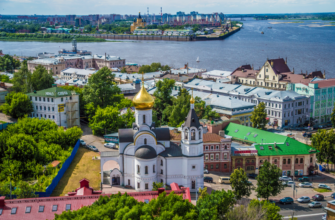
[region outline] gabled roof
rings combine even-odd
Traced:
[[[267,61],[271,64],[272,63],[274,64],[271,67],[275,73],[276,74],[286,73],[291,72],[291,71],[283,58],[278,58],[280,59],[271,59]]]
[[[64,89],[60,87],[53,87],[46,89],[31,93],[26,94],[29,96],[33,96],[50,97],[60,97],[71,96],[72,94],[72,92],[68,90]]]
[[[199,119],[194,109],[190,109],[190,110],[187,116],[186,120],[183,125],[183,127],[185,126],[189,128],[192,127],[200,128],[198,127],[203,126],[199,123]]]

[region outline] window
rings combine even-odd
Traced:
[[[30,213],[31,211],[31,206],[27,206],[29,207],[26,207],[25,213]]]
[[[47,102],[51,101],[49,100],[51,99],[47,98]]]
[[[300,161],[301,165],[303,162],[303,158],[301,158]]]
[[[36,110],[38,110],[38,106],[36,106]]]
[[[63,98],[61,98],[61,102],[63,102]]]
[[[227,150],[227,145],[226,146],[225,144],[224,149]]]
[[[224,159],[227,159],[227,153],[224,154]]]
[[[40,110],[42,110],[42,106],[40,106]]]
[[[66,211],[71,210],[71,204],[67,204],[66,207]]]
[[[48,118],[47,117],[45,113],[44,118]]]
[[[39,97],[39,101],[41,101],[41,97]]]
[[[52,111],[54,111],[54,107],[52,107]]]
[[[224,169],[227,169],[227,164],[224,164]]]
[[[161,179],[161,183],[163,183],[163,179]]]
[[[145,189],[148,189],[148,183],[145,183]]]
[[[216,149],[219,149],[219,145],[218,146],[217,144]]]
[[[260,163],[263,163],[263,160],[260,160]]]
[[[53,98],[51,98],[51,102],[53,102]]]
[[[163,166],[163,160],[161,160],[161,166]]]
[[[296,158],[295,161],[296,164],[298,164],[298,158]]]
[[[145,174],[148,174],[148,166],[145,166]]]
[[[45,97],[43,97],[43,101],[45,102]]]
[[[44,106],[44,111],[46,111],[46,106]]]
[[[44,206],[39,206],[39,212],[44,212]]]
[[[210,156],[211,161],[212,160],[214,159],[214,155],[212,153]]]
[[[138,190],[140,187],[140,183],[138,181],[137,186]]]
[[[219,160],[219,154],[216,154],[216,160]]]
[[[141,173],[140,172],[140,167],[141,166],[137,165],[137,174]]]
[[[53,114],[52,118],[55,119],[55,116]]]
[[[128,185],[130,185],[130,179],[128,179]]]
[[[205,160],[208,160],[208,154],[205,155]]]
[[[205,146],[205,150],[208,150],[208,146]]]
[[[214,148],[214,146],[211,146],[211,150],[215,149]]]
[[[163,169],[161,169],[161,174],[163,174]]]
[[[37,101],[37,97],[35,97],[35,101]]]
[[[311,164],[313,160],[313,159],[311,156],[310,161]]]
[[[199,131],[199,139],[202,139],[201,135],[201,131]]]
[[[210,165],[210,169],[213,169],[213,165]]]
[[[143,124],[147,123],[146,122],[146,119],[144,114],[143,116]]]
[[[50,107],[48,107],[48,111],[50,111]]]
[[[219,164],[216,164],[216,169],[219,169]]]
[[[11,209],[11,214],[16,214],[17,208],[16,207],[14,208]]]
[[[144,144],[147,144],[147,139],[145,137],[144,142]]]
[[[69,99],[72,100],[72,96],[70,96]]]
[[[192,180],[192,189],[195,189],[195,182],[196,181]]]
[[[185,139],[188,139],[188,130],[187,129],[184,131],[185,135]]]
[[[277,159],[274,159],[274,163],[277,163]]]
[[[288,161],[288,164],[291,164],[291,159],[288,159],[287,163]]]
[[[205,165],[205,169],[208,169],[208,165]]]
[[[155,165],[153,165],[153,173],[155,173]],[[129,183],[129,185],[130,185],[130,184]]]
[[[195,140],[195,131],[193,130],[191,130],[191,140]]]

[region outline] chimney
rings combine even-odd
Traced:
[[[326,74],[324,69],[323,79],[324,78],[326,78]]]
[[[159,195],[165,191],[165,189],[163,188],[158,188],[158,195]]]
[[[225,131],[224,130],[220,130],[219,132],[219,136],[223,137],[224,139],[225,135]]]
[[[252,70],[254,70],[254,65],[252,63]]]
[[[294,67],[292,73],[294,74]]]
[[[272,60],[271,63],[272,68],[274,64]]]

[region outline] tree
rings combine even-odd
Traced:
[[[249,183],[247,175],[244,169],[238,168],[240,169],[235,169],[233,173],[230,176],[230,180],[232,188],[237,200],[239,200],[243,197],[245,196],[249,197],[251,194],[251,184]]]
[[[37,194],[36,196],[35,191],[32,186],[28,185],[30,184],[24,181],[20,181],[13,193],[13,194],[17,196],[18,199],[25,198],[32,198],[37,197]]]
[[[164,116],[168,116],[168,125],[173,127],[177,127],[180,123],[184,122],[187,115],[190,109],[190,101],[191,97],[186,89],[182,89],[177,97],[172,99],[173,104],[165,109],[163,112],[163,116],[162,119],[165,120]]]
[[[267,220],[266,213],[267,212],[260,207],[252,207],[244,205],[240,205],[231,210],[227,213],[226,218],[228,220]]]
[[[282,215],[279,214],[280,210],[280,206],[279,208],[277,205],[265,200],[261,201],[257,200],[258,199],[254,199],[250,201],[249,206],[251,208],[257,207],[261,207],[262,209],[266,211],[266,219],[269,220],[280,220],[282,219]]]
[[[164,183],[160,182],[153,182],[152,187],[153,187],[152,190],[154,191],[158,191],[159,188],[164,188]]]
[[[124,66],[121,70],[121,73],[127,73],[126,68]]]
[[[95,114],[90,121],[89,126],[93,131],[94,136],[95,135],[103,135],[107,133],[107,131],[110,132],[115,132],[117,131],[119,127],[121,127],[123,122],[119,111],[116,107],[110,106],[105,107],[107,108],[102,108],[98,107]]]
[[[33,112],[33,106],[27,95],[26,95],[22,93],[13,93],[13,92],[8,94],[5,98],[5,102],[6,103],[1,106],[0,105],[0,110],[2,110],[4,114],[9,115],[14,118],[21,118]]]
[[[128,108],[126,113],[121,116],[123,122],[121,123],[124,124],[124,128],[132,128],[132,126],[135,121],[135,119],[134,114],[130,108]]]
[[[111,106],[115,104],[120,102],[124,97],[120,90],[114,81],[114,74],[111,73],[111,70],[106,67],[104,67],[98,71],[94,74],[88,79],[88,84],[84,88],[83,92],[84,100],[87,104],[92,102],[94,107],[100,106],[102,109],[109,105]]]
[[[261,102],[256,106],[254,107],[254,111],[252,113],[250,120],[252,122],[252,126],[255,128],[264,129],[267,122],[267,118],[266,120],[267,114],[265,108],[265,103]]]
[[[332,111],[330,120],[334,128],[335,126],[335,105]]]
[[[202,220],[221,219],[225,219],[225,215],[233,208],[236,202],[234,193],[230,190],[226,192],[223,188],[222,191],[217,190],[213,191],[210,195],[204,197],[198,200],[197,203],[196,207],[199,214],[198,220]]]
[[[199,190],[199,199],[201,199],[209,195],[207,191],[207,187],[204,187],[203,190],[200,186],[198,192]]]
[[[213,109],[208,105],[206,107],[206,105],[205,101],[202,101],[200,97],[195,97],[195,104],[194,108],[198,117],[202,119],[207,119],[211,120],[216,118],[220,118],[220,115],[216,112],[211,110]]]
[[[33,90],[37,91],[46,89],[52,87],[53,83],[54,85],[55,80],[51,71],[48,72],[43,66],[39,65],[35,68],[35,69],[31,77],[31,83]]]
[[[329,162],[335,163],[335,148],[334,144],[335,140],[335,134],[333,130],[334,129],[332,129],[328,131],[324,129],[320,130],[318,130],[318,132],[313,135],[311,139],[312,143],[312,147],[319,151],[316,155],[319,163],[327,162],[327,167],[329,170]]]
[[[261,167],[259,169],[259,174],[257,177],[257,187],[255,191],[257,192],[257,197],[260,198],[265,198],[267,201],[270,196],[275,196],[279,194],[284,189],[284,185],[282,183],[279,179],[281,176],[282,171],[275,165],[271,164],[267,161],[265,161]]]
[[[13,81],[13,91],[17,92],[21,92],[26,93],[32,92],[33,89],[32,88],[31,79],[32,75],[30,71],[28,69],[27,62],[26,60],[22,62],[20,70],[16,72],[14,72]]]

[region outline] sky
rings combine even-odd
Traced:
[[[35,14],[42,15],[61,15],[74,14],[78,15],[95,14],[136,14],[140,11],[142,14],[147,12],[147,6],[150,14],[159,14],[161,6],[164,13],[169,13],[174,14],[178,11],[182,11],[188,13],[191,11],[197,11],[200,13],[206,13],[221,12],[227,14],[250,14],[273,13],[302,13],[325,12],[335,12],[335,0],[120,0],[34,0],[0,0],[0,14],[25,15],[31,15]]]

